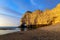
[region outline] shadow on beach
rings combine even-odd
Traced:
[[[4,35],[0,35],[0,40],[60,40],[60,23],[58,24],[49,26],[41,27],[38,28],[34,30],[24,31],[16,32]]]
[[[0,36],[0,40],[60,40],[60,32],[48,31],[46,31],[38,29],[39,30],[30,31],[22,32],[18,32],[5,35]]]

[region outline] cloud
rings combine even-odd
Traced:
[[[19,23],[20,19],[21,18],[17,18],[9,16],[4,15],[0,15],[0,26],[19,26],[20,22]]]
[[[30,1],[32,5],[37,5],[37,3],[35,3],[35,0],[30,0]]]
[[[0,7],[0,14],[3,14],[12,16],[17,17],[21,17],[22,15],[22,14],[17,12],[13,10],[8,8]]]
[[[21,19],[22,14],[20,14],[17,12],[8,8],[6,8],[0,7],[0,26],[19,26],[20,22],[20,17]]]

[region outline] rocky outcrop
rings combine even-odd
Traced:
[[[48,9],[44,11],[38,10],[37,10],[33,12],[27,11],[21,19],[21,23],[26,23],[26,25],[50,25],[55,24],[59,22],[60,22],[60,5],[59,3],[56,7],[51,10]]]
[[[21,19],[20,23],[22,24],[23,23],[30,24],[31,14],[33,12],[27,11],[23,16]]]
[[[60,4],[58,4],[58,5],[50,11],[55,14],[53,15],[56,17],[54,21],[56,22],[53,24],[60,22]]]

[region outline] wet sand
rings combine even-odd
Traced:
[[[58,24],[49,26],[37,28],[37,29],[26,31],[16,32],[4,35],[2,35],[0,36],[0,40],[60,40],[60,23]]]

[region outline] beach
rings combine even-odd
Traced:
[[[0,40],[60,40],[60,22],[59,24],[47,26],[45,27],[41,27],[33,30],[25,31],[15,32],[3,35],[0,35]]]

